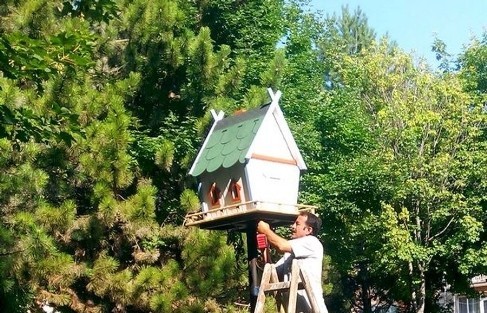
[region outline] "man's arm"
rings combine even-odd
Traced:
[[[282,253],[287,252],[291,253],[292,249],[291,245],[288,240],[285,239],[276,234],[275,232],[271,230],[269,224],[265,222],[261,221],[260,221],[257,226],[257,231],[265,235],[272,246],[276,248],[278,251]]]

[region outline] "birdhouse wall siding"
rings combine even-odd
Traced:
[[[271,115],[267,121],[262,124],[256,137],[252,145],[252,153],[272,157],[283,159],[293,160],[293,157],[289,147],[281,131],[274,115]]]
[[[245,185],[245,178],[242,176],[245,174],[243,164],[239,164],[230,168],[223,168],[211,173],[205,173],[200,176],[199,197],[202,204],[203,211],[218,207],[222,207],[243,202],[249,201],[248,193],[248,189]],[[214,182],[222,194],[218,202],[218,205],[213,205],[212,202],[209,191]],[[231,191],[229,188],[232,180],[235,180],[237,184],[241,187],[239,196],[240,196],[239,202],[232,197]]]
[[[269,203],[271,209],[281,208],[284,210],[295,210],[293,205],[297,204],[299,185],[300,169],[295,165],[275,162],[257,159],[251,159],[246,166],[246,176],[248,176],[250,193],[253,201],[260,201]]]

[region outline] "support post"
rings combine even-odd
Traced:
[[[247,248],[248,259],[249,273],[249,280],[250,302],[250,313],[254,312],[256,304],[259,289],[259,285],[257,271],[257,261],[258,255],[256,237],[257,228],[256,222],[251,222],[247,224],[246,230]]]

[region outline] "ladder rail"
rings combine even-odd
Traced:
[[[283,297],[282,293],[276,291],[275,293],[274,291],[274,296],[276,300],[276,305],[279,313],[286,313],[285,310],[283,301]],[[280,281],[279,280],[276,268],[273,264],[272,269],[271,276],[271,280],[276,283]]]
[[[320,312],[319,306],[318,306],[316,298],[312,290],[310,283],[310,281],[306,272],[302,270],[299,271],[302,282],[312,309],[312,312]]]
[[[269,288],[268,287],[271,276],[272,268],[275,266],[271,265],[273,264],[267,263],[264,268],[263,274],[261,279],[261,283],[258,294],[254,311],[256,313],[262,313],[264,308],[265,299],[266,295],[265,296],[266,288]]]
[[[279,282],[276,268],[274,264],[267,263],[264,268],[254,313],[263,313],[266,297],[266,293],[272,293],[276,300],[277,307],[279,312],[295,313],[298,293],[298,289],[304,289],[308,298],[313,313],[320,313],[316,298],[313,293],[309,278],[306,273],[299,266],[297,260],[293,260],[291,268],[291,276],[289,281],[283,282]],[[283,297],[286,296],[282,293],[289,290],[288,298],[287,311],[284,310]]]
[[[299,273],[300,270],[296,260],[293,260],[291,268],[291,273],[290,282],[289,293],[288,308],[287,312],[290,313],[295,313],[296,309],[296,305],[298,293]]]

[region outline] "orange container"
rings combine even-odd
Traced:
[[[257,245],[258,249],[264,249],[268,247],[267,237],[263,234],[257,234]]]

